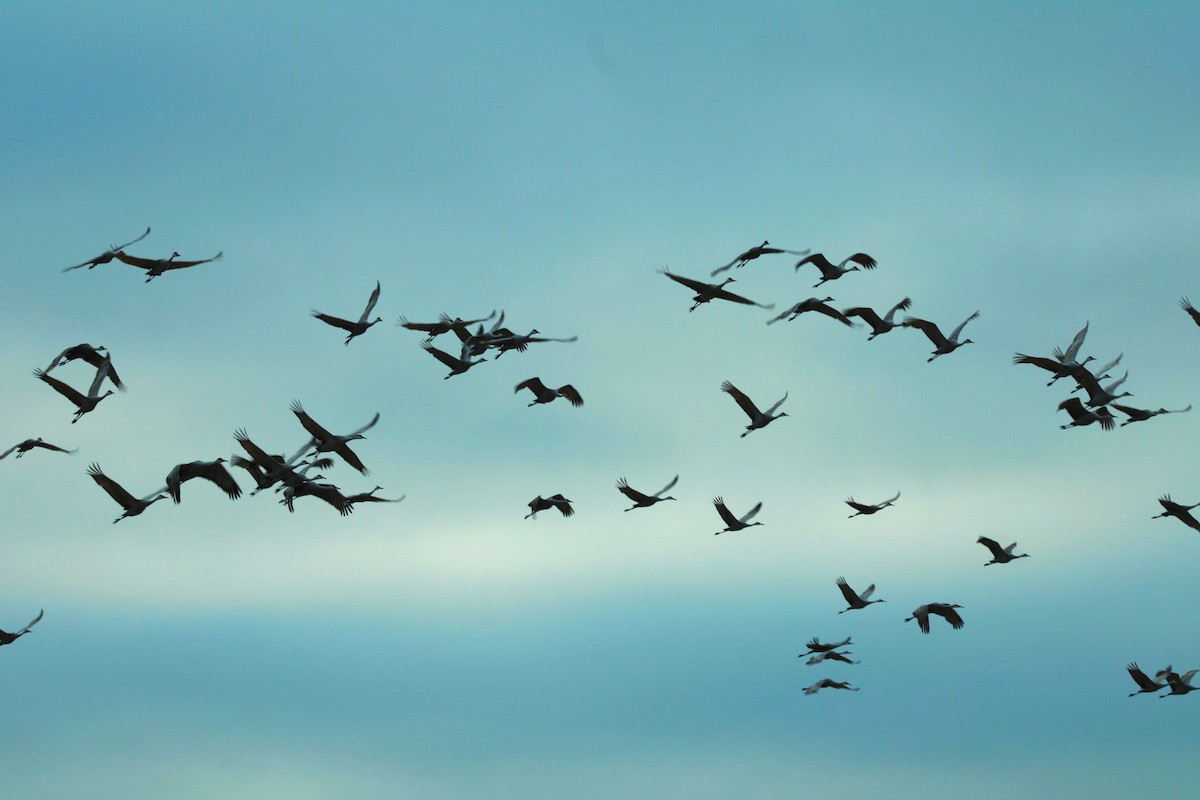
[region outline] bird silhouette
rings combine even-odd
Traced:
[[[126,264],[147,270],[146,283],[168,271],[187,268],[220,260],[223,256],[223,252],[219,252],[214,256],[207,259],[187,261],[176,261],[180,254],[176,252],[166,259],[148,259],[131,256],[121,251],[115,254],[116,258]]]
[[[992,553],[992,559],[984,565],[1008,563],[1018,558],[1028,557],[1028,554],[1021,554],[1015,555],[1013,551],[1017,543],[1015,542],[1006,547],[1002,547],[997,541],[987,537],[979,536],[976,542],[983,545]]]
[[[750,419],[750,423],[739,437],[743,438],[753,431],[765,427],[773,421],[781,417],[788,416],[787,412],[775,413],[776,411],[788,397],[788,392],[778,401],[764,412],[759,410],[750,398],[726,379],[721,386],[721,390],[731,396]]]
[[[623,511],[629,511],[639,508],[646,508],[666,500],[676,500],[676,498],[663,495],[677,483],[680,476],[676,475],[669,483],[660,490],[652,495],[647,495],[631,488],[624,477],[620,478],[617,483],[618,490],[635,504]]]
[[[955,629],[961,629],[965,624],[956,609],[963,607],[957,604],[931,603],[920,606],[912,612],[912,616],[904,620],[905,622],[916,619],[922,632],[926,634],[930,633],[929,615],[933,614],[943,617]]]
[[[762,525],[762,522],[748,522],[761,510],[763,503],[759,502],[740,518],[734,516],[720,497],[716,497],[713,501],[715,508],[726,526],[722,531],[718,531],[713,535],[719,535],[725,532],[735,532],[756,525]]]
[[[142,235],[131,241],[119,246],[112,246],[106,251],[94,258],[73,266],[66,267],[61,271],[65,272],[85,267],[91,269],[97,266],[111,262],[125,248],[142,240],[150,234],[152,228],[148,227]]]
[[[7,645],[12,643],[22,636],[30,632],[31,628],[43,618],[44,610],[39,610],[38,615],[29,622],[22,630],[12,633],[0,630],[0,646]]]
[[[348,335],[343,345],[348,345],[352,339],[363,334],[373,325],[383,320],[378,316],[374,320],[368,321],[369,316],[373,310],[379,298],[381,290],[379,281],[371,294],[366,306],[357,321],[351,321],[314,310],[310,313],[321,321],[332,326],[348,331]]]

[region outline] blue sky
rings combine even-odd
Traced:
[[[1195,401],[1200,332],[1176,304],[1197,287],[1200,102],[1195,50],[1200,14],[1192,4],[761,3],[697,9],[693,5],[117,3],[4,8],[0,30],[0,221],[6,242],[4,447],[37,435],[80,452],[6,459],[0,628],[11,630],[46,608],[34,633],[0,652],[8,698],[0,745],[6,788],[19,798],[632,797],[794,797],[799,790],[892,797],[1123,797],[1150,784],[1158,797],[1191,797],[1197,770],[1177,748],[1194,729],[1194,698],[1135,698],[1124,665],[1200,667],[1194,634],[1200,542],[1175,520],[1152,520],[1160,494],[1200,502],[1193,455],[1197,414],[1170,415],[1110,432],[1058,429],[1065,392],[1013,353],[1048,354],[1090,323],[1083,352],[1105,362],[1123,352],[1132,406],[1179,408]],[[231,502],[207,484],[113,526],[119,509],[85,474],[93,460],[138,496],[156,489],[177,462],[231,455],[237,427],[268,448],[294,452],[305,436],[287,406],[296,398],[327,428],[349,431],[382,414],[357,450],[371,476],[339,466],[328,476],[346,489],[408,498],[342,517],[311,499],[289,514],[264,494]],[[910,329],[875,339],[813,315],[768,327],[764,310],[714,302],[688,314],[690,294],[657,270],[699,278],[760,241],[842,257],[865,250],[880,264],[814,290],[815,270],[778,255],[737,270],[734,290],[781,309],[815,294],[882,310],[910,295],[913,314],[952,328],[978,308],[967,348],[927,365],[929,342]],[[516,330],[580,339],[506,355],[453,379],[394,321],[496,311]],[[77,342],[107,345],[128,388],[72,426],[70,405],[29,374]],[[149,227],[134,255],[225,258],[146,283],[131,266],[60,272]],[[744,416],[719,387],[729,379],[764,405],[788,392],[787,417],[743,439]],[[587,404],[529,408],[511,387],[530,376],[577,386]],[[379,280],[382,323],[350,344],[308,312],[356,317]],[[796,657],[808,639],[853,635],[858,666],[808,667]],[[904,617],[925,601],[961,602],[967,626],[923,636]],[[625,514],[617,478],[652,492],[678,473],[677,502]],[[716,494],[739,513],[762,500],[761,526],[717,537]],[[561,492],[576,502],[576,516],[523,519],[530,498]],[[1032,558],[986,570],[979,535],[1013,542]],[[840,617],[839,575],[889,601]],[[895,507],[851,521],[842,499],[881,500],[899,491]],[[800,691],[826,675],[863,687],[858,693]],[[55,373],[79,386],[90,379],[76,363]]]

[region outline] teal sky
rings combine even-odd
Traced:
[[[1177,306],[1185,294],[1199,302],[1200,9],[1191,3],[1008,3],[502,4],[61,2],[0,9],[0,227],[6,247],[0,450],[36,436],[80,452],[5,458],[0,628],[12,630],[46,609],[34,632],[0,652],[6,701],[0,748],[6,793],[23,800],[247,798],[788,798],[807,793],[898,798],[1192,798],[1198,773],[1186,750],[1200,698],[1136,697],[1124,666],[1197,668],[1199,535],[1173,520],[1153,520],[1159,495],[1200,503],[1195,454],[1200,413],[1165,416],[1117,430],[1061,429],[1066,388],[1011,360],[1015,351],[1046,356],[1090,323],[1083,354],[1124,360],[1131,406],[1178,408],[1200,401],[1200,331]],[[175,463],[231,455],[238,427],[267,449],[294,452],[306,437],[288,408],[293,399],[336,432],[382,419],[355,448],[372,475],[340,465],[327,475],[343,489],[408,497],[400,505],[362,505],[348,518],[307,497],[290,514],[266,494],[231,502],[207,484],[113,526],[120,509],[85,474],[91,461],[139,497],[158,488]],[[730,289],[782,309],[813,295],[884,310],[909,295],[912,313],[951,329],[978,308],[967,348],[928,364],[929,341],[911,329],[875,339],[811,314],[767,328],[765,310],[715,302],[689,315],[690,293],[658,270],[700,278],[760,241],[842,257],[864,250],[880,265],[814,289],[816,271],[782,255],[751,262]],[[452,379],[397,322],[503,310],[512,329],[580,340],[508,354]],[[77,342],[107,346],[128,388],[73,425],[70,404],[30,375]],[[123,264],[60,272],[150,227],[133,255],[224,259],[153,280]],[[765,406],[788,392],[787,418],[739,439],[746,419],[719,387],[727,379]],[[382,323],[348,345],[309,310],[356,318],[378,280]],[[587,404],[531,407],[511,387],[531,376],[577,386]],[[962,603],[966,627],[922,636],[904,617],[930,600]],[[808,639],[852,636],[859,665],[809,666],[796,657]],[[616,479],[652,492],[678,473],[677,502],[628,513]],[[762,500],[761,526],[715,538],[717,494],[739,514]],[[978,535],[1013,542],[1032,557],[991,570]],[[840,575],[889,602],[843,616]],[[529,499],[562,492],[577,514],[523,519]],[[849,519],[844,497],[878,500],[903,496],[878,516]],[[822,676],[851,681],[861,692],[801,693]],[[91,375],[74,363],[54,374],[84,387]]]

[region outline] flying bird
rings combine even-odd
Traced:
[[[936,348],[926,362],[931,362],[939,356],[948,354],[968,343],[973,343],[972,339],[959,340],[958,338],[966,324],[979,317],[980,312],[976,311],[954,329],[949,337],[946,337],[935,323],[915,317],[906,317],[901,325],[921,330]]]
[[[984,564],[986,565],[1007,563],[1021,557],[1028,557],[1028,554],[1020,554],[1014,555],[1013,551],[1016,545],[1015,542],[1006,547],[1002,547],[997,541],[987,537],[979,536],[976,542],[983,545],[992,553],[992,560]]]
[[[739,406],[750,419],[750,423],[740,437],[746,437],[751,431],[765,427],[774,420],[784,416],[788,416],[787,412],[774,413],[788,397],[787,391],[782,398],[764,412],[759,410],[755,404],[741,391],[734,386],[730,381],[726,380],[721,384],[721,391],[731,395]]]
[[[811,297],[794,305],[786,311],[768,321],[768,325],[783,320],[792,321],[802,313],[811,312],[819,312],[853,328],[855,324],[841,312],[826,303],[833,301],[833,297],[819,298]]]
[[[1078,426],[1085,426],[1095,423],[1099,423],[1102,429],[1107,431],[1115,429],[1115,418],[1107,408],[1102,407],[1096,410],[1086,408],[1079,398],[1071,397],[1057,405],[1059,410],[1066,410],[1073,420],[1069,425],[1060,425],[1060,430]]]
[[[7,450],[0,454],[0,461],[15,451],[17,452],[16,458],[20,458],[34,448],[38,448],[70,454],[77,452],[78,448],[68,450],[53,444],[43,441],[41,437],[34,439],[27,439],[11,447]]]
[[[669,483],[660,490],[652,495],[647,495],[631,488],[624,477],[620,478],[617,483],[618,490],[635,504],[623,511],[629,511],[638,508],[646,508],[664,500],[677,500],[673,496],[664,496],[677,482],[680,476],[676,475]]]
[[[813,653],[818,653],[838,649],[853,644],[850,636],[839,642],[833,643],[821,643],[816,636],[806,644],[808,651],[799,657]]]
[[[1190,512],[1191,509],[1198,507],[1200,503],[1189,505],[1183,505],[1173,502],[1169,494],[1158,499],[1158,501],[1165,511],[1151,518],[1174,517],[1182,522],[1189,527],[1200,532],[1200,522]]]
[[[458,358],[427,343],[423,343],[421,347],[450,369],[450,373],[443,377],[446,379],[464,373],[472,367],[486,360],[485,358]]]
[[[1128,370],[1122,378],[1102,387],[1096,377],[1084,367],[1080,366],[1072,369],[1071,374],[1082,388],[1086,391],[1089,397],[1086,404],[1091,407],[1099,407],[1104,406],[1123,396],[1132,396],[1131,392],[1123,392],[1117,395],[1116,390],[1124,383],[1128,376]]]
[[[496,358],[511,350],[515,350],[519,352],[525,352],[529,344],[533,343],[556,342],[568,343],[578,341],[578,335],[564,338],[539,337],[534,335],[540,332],[536,329],[532,329],[529,334],[521,335],[510,332],[502,336],[493,337],[488,346],[496,350]]]
[[[208,259],[188,261],[176,261],[180,254],[176,252],[166,259],[147,259],[131,256],[122,252],[116,252],[116,258],[126,264],[147,270],[146,283],[170,270],[182,269],[220,260],[223,256],[223,252],[219,252],[214,256]]]
[[[567,399],[571,405],[578,407],[582,406],[584,402],[578,391],[570,384],[564,385],[555,389],[548,387],[537,377],[532,377],[516,385],[514,393],[518,392],[524,389],[529,389],[533,394],[535,399],[527,405],[531,407],[537,404],[547,404],[560,397]]]
[[[805,694],[810,695],[816,694],[821,688],[828,688],[855,691],[859,691],[859,688],[853,687],[847,682],[841,682],[826,678],[807,687],[803,690]]]
[[[963,607],[957,604],[931,603],[917,607],[914,611],[913,615],[905,619],[905,622],[916,619],[922,632],[926,634],[930,633],[929,618],[930,613],[944,617],[956,631],[964,626],[964,622],[956,609]]]
[[[44,610],[39,610],[38,615],[32,620],[20,631],[12,633],[0,630],[0,646],[11,644],[17,639],[30,632],[31,628],[43,618]]]
[[[199,460],[176,465],[166,476],[166,490],[175,504],[179,504],[181,499],[181,484],[194,478],[203,478],[218,486],[232,501],[237,499],[242,495],[242,490],[233,477],[223,465],[226,461],[223,457],[212,461]]]
[[[303,426],[313,438],[301,453],[305,452],[314,447],[316,453],[335,453],[363,475],[370,474],[362,462],[349,446],[348,442],[365,438],[364,433],[375,425],[381,419],[378,411],[368,423],[349,434],[343,435],[334,435],[324,428],[307,414],[297,399],[289,406]]]
[[[848,608],[838,612],[840,614],[852,610],[859,610],[865,608],[870,604],[886,602],[885,600],[879,599],[873,600],[869,599],[874,592],[875,586],[872,582],[861,594],[854,591],[843,577],[839,577],[836,582],[837,585],[848,604]]]
[[[1167,687],[1168,683],[1164,680],[1160,681],[1149,677],[1133,662],[1128,665],[1127,669],[1131,677],[1140,687],[1138,691],[1129,694],[1129,698],[1144,693],[1155,693]]]
[[[452,319],[444,313],[440,315],[438,323],[417,323],[409,322],[406,317],[400,316],[397,324],[407,329],[426,333],[426,342],[430,342],[439,335],[450,332],[458,326],[465,327],[490,320],[495,317],[496,313],[494,309],[487,317],[473,320],[463,320],[459,318]]]
[[[73,266],[67,267],[62,270],[64,272],[86,267],[90,270],[96,266],[111,262],[125,248],[140,241],[150,234],[151,230],[149,226],[142,235],[131,241],[119,246],[111,246],[110,249],[102,253],[97,257]]]
[[[1177,695],[1183,695],[1200,689],[1200,687],[1190,685],[1191,681],[1199,670],[1191,670],[1181,676],[1177,673],[1169,669],[1166,673],[1166,683],[1170,688],[1170,692],[1165,695],[1160,696],[1160,699],[1168,696]]]
[[[899,311],[907,311],[911,306],[911,298],[905,297],[902,301],[891,308],[882,319],[871,307],[854,307],[847,309],[842,312],[846,317],[859,317],[871,327],[872,332],[868,337],[868,342],[877,336],[888,332],[898,327],[903,327],[903,322],[894,322],[894,315]]]
[[[1180,302],[1180,306],[1185,310],[1196,324],[1200,326],[1200,312],[1198,312],[1196,308],[1191,305],[1187,297],[1183,297]]]
[[[573,516],[574,512],[571,502],[561,494],[556,494],[544,499],[540,495],[528,503],[532,511],[524,517],[527,519],[536,518],[536,513],[556,508],[565,517]]]
[[[372,326],[383,320],[380,316],[368,322],[368,317],[373,310],[379,298],[381,289],[379,281],[371,294],[364,310],[356,321],[352,321],[313,310],[311,314],[321,321],[349,332],[343,345],[348,345],[353,338],[363,334]]]
[[[861,269],[872,270],[878,265],[875,259],[864,253],[856,253],[848,257],[836,265],[831,262],[821,253],[816,253],[800,260],[795,266],[796,271],[806,264],[812,263],[821,272],[822,278],[813,288],[817,288],[825,282],[837,279],[849,272]],[[852,262],[854,266],[847,267]]]
[[[677,275],[664,269],[660,273],[696,292],[693,298],[694,304],[688,311],[693,311],[701,305],[710,302],[715,299],[721,299],[742,304],[756,306],[768,310],[774,309],[774,304],[762,304],[725,290],[724,286],[731,282],[735,282],[733,278],[727,278],[720,284],[711,284]]]
[[[831,650],[818,653],[809,658],[805,663],[809,665],[814,665],[827,660],[832,660],[850,664],[857,664],[862,662],[858,660],[852,660],[846,657],[853,654],[848,650],[844,653]]]
[[[762,505],[761,501],[740,518],[734,516],[724,503],[722,497],[716,497],[713,501],[715,508],[726,526],[722,531],[718,531],[713,535],[719,535],[724,532],[735,532],[756,525],[762,525],[762,522],[749,522],[761,509]]]
[[[76,422],[85,414],[95,409],[99,402],[114,392],[110,389],[103,394],[98,394],[100,386],[107,376],[109,370],[105,367],[100,367],[90,387],[87,396],[62,381],[52,377],[40,368],[34,370],[35,377],[49,385],[75,405],[77,410],[71,424]]]
[[[88,468],[87,472],[99,486],[105,490],[114,501],[121,505],[124,511],[113,523],[116,523],[127,517],[139,515],[155,502],[168,496],[167,494],[161,493],[152,494],[142,498],[135,498],[118,483],[104,474],[98,464],[93,463]]]
[[[346,497],[346,501],[352,505],[362,502],[375,503],[397,503],[403,501],[407,495],[402,495],[398,498],[392,499],[379,497],[375,496],[375,492],[382,490],[382,486],[377,486],[369,492],[354,494]]]
[[[86,343],[82,343],[66,349],[53,359],[45,371],[49,372],[56,367],[64,365],[74,360],[82,360],[99,370],[107,365],[107,377],[120,392],[126,391],[126,387],[120,379],[111,363],[111,357],[104,346],[94,347]]]
[[[1168,410],[1164,408],[1160,408],[1156,410],[1146,410],[1138,409],[1112,402],[1110,405],[1125,414],[1129,418],[1119,426],[1123,427],[1134,422],[1145,421],[1157,415],[1173,413],[1182,413],[1189,412],[1192,408],[1191,404],[1182,409]]]
[[[860,503],[856,501],[852,497],[847,499],[845,503],[854,509],[856,513],[848,516],[851,518],[861,515],[871,515],[893,504],[900,497],[900,491],[896,495],[889,499],[873,505]]]
[[[751,248],[742,253],[729,263],[712,271],[711,276],[714,276],[733,267],[741,268],[750,261],[758,258],[762,255],[784,253],[801,256],[809,254],[810,250],[792,251],[769,246],[769,241],[764,240],[762,244]]]

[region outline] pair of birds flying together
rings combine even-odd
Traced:
[[[149,259],[128,255],[123,249],[145,239],[152,232],[149,226],[142,235],[122,245],[113,246],[96,257],[75,265],[64,268],[63,272],[84,268],[91,269],[100,265],[109,263],[115,259],[125,264],[146,270],[146,283],[168,271],[187,268],[220,260],[223,256],[223,252],[219,252],[211,258],[187,261],[179,261],[180,254],[176,251],[164,259]]]

